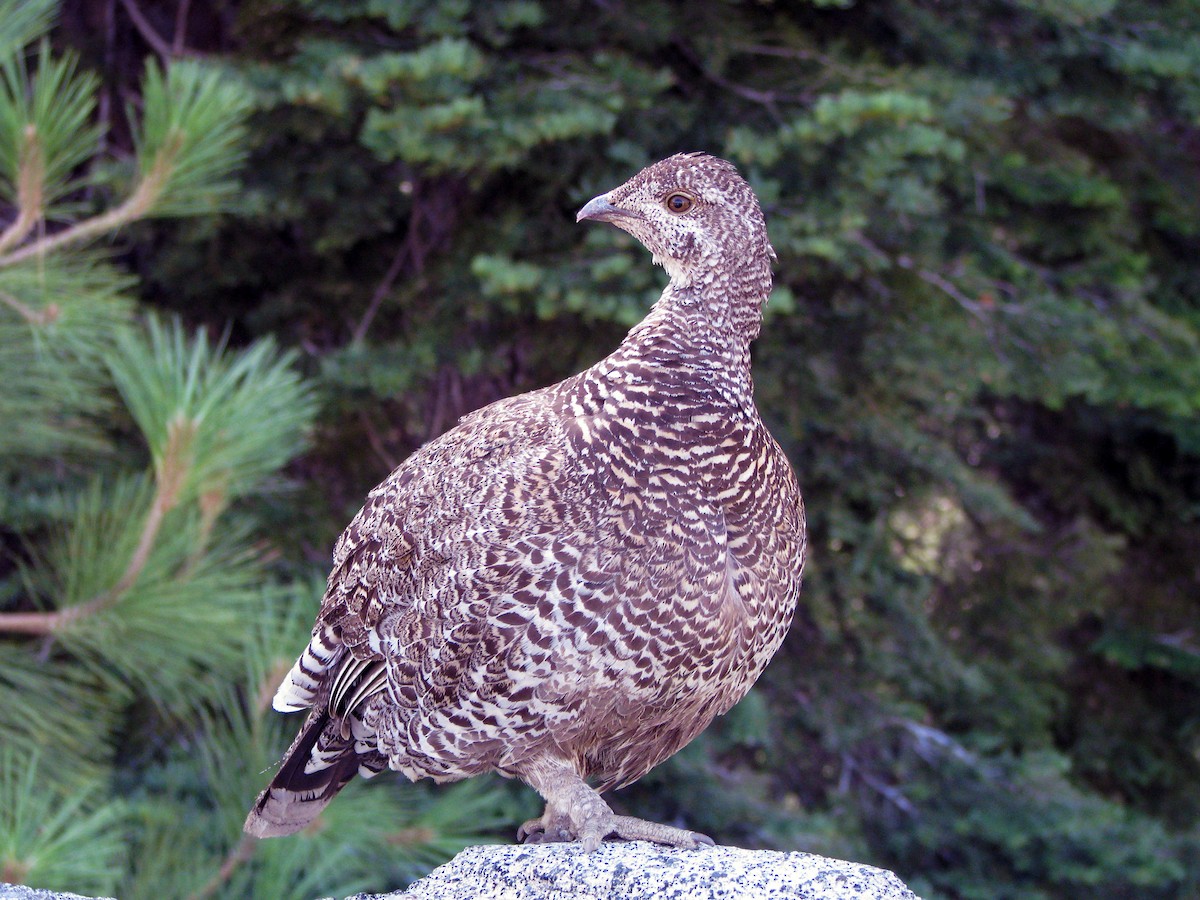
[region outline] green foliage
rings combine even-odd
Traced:
[[[0,59],[7,60],[43,35],[49,28],[54,16],[56,5],[55,0],[0,0]]]
[[[7,56],[0,86],[0,134],[4,139],[0,147],[0,186],[5,200],[14,205],[22,205],[22,190],[29,190],[30,167],[39,186],[38,209],[53,215],[55,201],[76,188],[71,179],[73,171],[87,160],[99,136],[99,130],[93,121],[98,80],[92,73],[77,73],[75,57],[52,58],[47,45],[43,44],[35,83],[31,85],[24,59]]]
[[[120,896],[291,896],[400,885],[468,841],[536,812],[491,782],[440,791],[360,784],[330,808],[318,832],[248,848],[237,825],[295,725],[265,711],[270,692],[303,643],[330,545],[371,486],[409,452],[482,403],[559,379],[606,354],[657,295],[665,278],[624,234],[573,224],[577,206],[664,154],[701,148],[732,158],[762,197],[779,265],[754,370],[759,407],[795,463],[808,502],[812,549],[802,606],[784,649],[746,705],[615,800],[625,812],[684,822],[740,844],[825,851],[895,868],[927,897],[1188,896],[1200,890],[1200,730],[1195,563],[1200,551],[1200,180],[1194,152],[1200,115],[1200,16],[1192,2],[803,3],[354,2],[241,0],[183,42],[209,60],[144,66],[141,36],[127,23],[77,52],[15,53],[43,35],[51,4],[0,3],[0,194],[6,225],[0,240],[0,538],[11,560],[0,569],[0,610],[24,616],[84,610],[47,637],[0,631],[0,687],[29,700],[0,709],[0,726],[22,759],[54,734],[81,784],[112,771],[129,801],[132,868],[121,875]],[[114,160],[97,158],[97,134],[119,148],[125,130],[96,117],[94,70],[106,66],[106,87],[127,98],[133,146]],[[132,301],[133,280],[84,248],[118,231],[134,250],[123,257],[143,302],[189,323],[165,325]],[[30,132],[48,168],[31,167]]]
[[[104,693],[95,673],[76,661],[60,661],[54,668],[52,678],[47,676],[46,665],[26,648],[4,641],[0,646],[0,688],[13,701],[0,706],[0,727],[5,735],[5,745],[21,760],[29,761],[50,746],[68,765],[38,768],[39,785],[45,789],[47,781],[61,782],[69,787],[80,782],[95,787],[104,772],[111,752],[109,744],[119,711]],[[117,699],[125,699],[124,692],[117,689]]]
[[[139,188],[152,190],[153,196],[146,201],[155,216],[176,216],[215,212],[229,202],[238,184],[230,177],[243,160],[243,118],[249,104],[241,87],[217,70],[187,61],[174,63],[165,74],[154,63],[147,64],[142,95],[143,109],[140,132],[135,136],[140,177]],[[137,119],[131,109],[129,119]]]
[[[1180,842],[1154,818],[1125,809],[1119,804],[1076,788],[1069,778],[1070,763],[1055,752],[1038,752],[1018,758],[956,759],[916,746],[909,748],[902,766],[924,770],[911,799],[956,821],[955,834],[971,838],[950,843],[945,832],[919,827],[903,828],[898,817],[881,809],[875,824],[879,839],[901,854],[923,860],[922,871],[911,886],[926,896],[946,894],[968,898],[1085,898],[1098,896],[1179,897],[1194,891],[1198,881],[1186,868]]]
[[[0,61],[0,197],[6,223],[0,237],[0,480],[0,687],[8,701],[0,709],[0,881],[123,896],[302,896],[367,887],[370,873],[408,880],[506,820],[507,794],[482,784],[445,795],[365,791],[362,804],[398,830],[381,833],[347,807],[324,830],[257,850],[239,827],[262,777],[286,746],[286,723],[269,711],[262,693],[306,639],[316,587],[290,588],[283,573],[309,571],[307,560],[293,559],[272,569],[272,506],[289,493],[282,471],[306,450],[316,412],[314,387],[297,370],[298,356],[268,337],[234,343],[140,309],[132,295],[137,279],[90,246],[147,217],[213,214],[232,200],[245,144],[246,91],[229,72],[194,61],[147,66],[130,111],[132,145],[122,150],[97,116],[97,78],[46,45],[29,57],[14,43]],[[33,39],[48,10],[10,19],[10,5],[0,4],[0,42]],[[119,200],[106,196],[122,171],[134,173]]]
[[[120,837],[125,815],[124,804],[107,796],[100,781],[46,790],[45,778],[39,778],[43,765],[37,753],[17,754],[7,747],[0,755],[0,881],[39,884],[50,890],[73,891],[83,890],[106,895],[113,892],[126,850]]]
[[[112,691],[130,687],[161,705],[183,711],[205,695],[212,672],[227,672],[239,663],[246,651],[242,623],[253,614],[259,597],[252,585],[261,575],[244,548],[248,535],[234,523],[226,522],[217,534],[205,535],[204,509],[183,507],[166,515],[149,551],[145,551],[148,522],[157,499],[150,485],[138,479],[103,488],[98,484],[74,499],[79,507],[59,538],[51,542],[36,574],[42,579],[53,578],[39,594],[52,599],[65,618],[55,631],[65,650],[113,680]]]
[[[171,479],[175,504],[198,498],[218,506],[252,490],[286,463],[303,446],[305,430],[315,411],[313,400],[293,368],[294,354],[278,354],[272,341],[263,340],[235,356],[224,354],[222,345],[212,345],[202,332],[190,341],[179,323],[169,327],[150,319],[145,340],[131,332],[123,332],[107,362],[116,387],[150,449],[158,480]],[[264,441],[263,434],[272,434],[272,440]]]

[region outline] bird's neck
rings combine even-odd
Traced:
[[[659,312],[676,314],[663,316],[663,321],[686,331],[694,340],[711,348],[729,351],[732,357],[749,364],[749,345],[759,335],[763,308],[771,292],[772,278],[769,259],[764,255],[753,254],[739,258],[721,256],[684,270],[671,272],[671,280],[655,305],[651,318]]]
[[[635,357],[663,369],[692,371],[695,376],[721,384],[721,391],[740,405],[752,406],[752,384],[750,374],[750,344],[758,336],[763,307],[770,292],[771,280],[769,264],[755,265],[730,261],[696,277],[684,278],[675,274],[646,318],[632,329],[615,355],[619,357]]]
[[[660,302],[674,302],[697,305],[714,330],[727,335],[731,342],[743,342],[747,345],[758,336],[764,306],[771,291],[772,281],[770,259],[765,252],[736,253],[716,249],[711,256],[703,256],[688,268],[673,272],[671,281]]]

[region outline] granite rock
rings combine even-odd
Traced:
[[[346,900],[777,900],[920,900],[892,872],[868,866],[799,852],[757,851],[721,846],[688,851],[642,843],[609,842],[590,855],[578,844],[472,846],[405,891],[386,894],[360,894]],[[98,900],[17,885],[0,884],[0,900]]]
[[[780,898],[791,900],[919,900],[895,874],[878,868],[799,852],[757,851],[721,846],[691,851],[655,846],[651,844],[610,842],[589,855],[577,844],[473,846],[401,893],[359,895],[351,900],[730,900]]]
[[[0,883],[0,900],[112,900],[112,898],[88,898],[72,893],[62,893],[20,885]]]

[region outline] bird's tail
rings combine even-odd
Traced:
[[[281,836],[295,833],[310,824],[345,784],[357,773],[372,775],[384,767],[384,760],[376,754],[359,755],[354,735],[343,734],[342,723],[331,718],[326,709],[317,709],[311,714],[284,757],[280,769],[266,789],[259,795],[244,824],[244,832],[260,838]]]

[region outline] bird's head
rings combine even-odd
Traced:
[[[703,153],[677,154],[645,168],[626,183],[589,201],[577,214],[577,220],[608,221],[637,238],[669,273],[673,285],[680,288],[701,287],[732,277],[755,291],[770,291],[770,262],[775,256],[767,236],[764,218],[752,189],[729,162]]]

